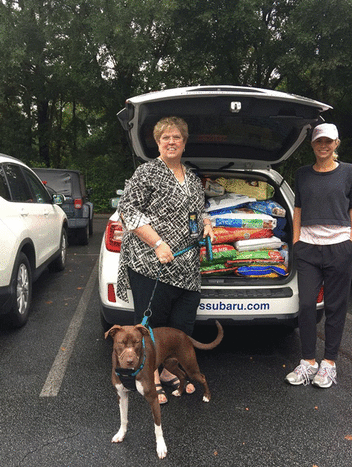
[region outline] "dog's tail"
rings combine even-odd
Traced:
[[[191,337],[190,338],[195,348],[203,350],[210,350],[214,348],[218,345],[219,345],[223,338],[224,334],[223,329],[220,323],[216,320],[215,322],[218,329],[218,333],[217,336],[213,342],[207,344],[201,343],[197,341]]]

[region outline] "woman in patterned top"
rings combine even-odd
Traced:
[[[286,376],[286,381],[293,385],[306,385],[310,383],[321,388],[329,388],[336,379],[336,361],[344,327],[352,276],[352,253],[351,230],[352,206],[352,165],[337,161],[336,150],[339,144],[338,130],[335,125],[325,123],[315,127],[312,134],[312,145],[316,160],[314,165],[302,167],[296,172],[295,189],[295,205],[293,221],[293,235],[294,251],[298,275],[299,299],[299,315],[298,319],[302,349],[302,360],[295,370]],[[325,324],[325,349],[324,358],[319,366],[315,358],[317,336],[316,321],[316,302],[320,288],[324,285]]]
[[[140,323],[151,299],[157,278],[159,278],[151,304],[151,314],[149,321],[152,328],[166,326],[177,328],[189,335],[192,333],[200,300],[200,269],[199,248],[193,248],[181,255],[174,258],[174,254],[208,235],[213,239],[212,226],[204,211],[205,199],[203,187],[199,178],[180,162],[188,137],[188,126],[183,119],[176,117],[162,118],[155,126],[153,134],[159,150],[159,157],[138,167],[132,177],[126,184],[118,209],[125,229],[121,251],[117,285],[117,294],[123,301],[128,301],[126,289],[130,287],[133,295],[136,323]],[[164,369],[160,376],[156,370],[155,377],[160,403],[166,403],[167,399],[160,382],[176,388],[179,379]],[[194,386],[189,383],[186,388],[187,393],[194,392]]]

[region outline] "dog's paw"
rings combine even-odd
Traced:
[[[210,401],[210,397],[206,396],[203,396],[203,402],[209,402]]]
[[[159,459],[162,459],[166,457],[167,453],[167,448],[164,439],[161,439],[157,440],[157,448],[156,448]]]
[[[120,429],[114,436],[111,441],[113,443],[118,443],[123,441],[126,433],[126,430],[125,430],[121,428]]]

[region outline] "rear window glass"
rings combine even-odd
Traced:
[[[71,172],[65,171],[62,172],[58,171],[48,171],[36,170],[37,174],[46,185],[51,188],[57,193],[65,195],[67,197],[74,197],[74,186],[76,174]]]
[[[204,119],[196,118],[188,118],[187,122],[189,126],[190,133],[186,148],[186,155],[193,157],[219,157],[223,158],[232,157],[236,157],[248,159],[254,159],[276,160],[283,147],[287,147],[291,140],[292,126],[284,123],[286,122],[276,122],[273,120],[249,118],[219,118],[209,117]],[[158,157],[157,147],[152,135],[152,128],[144,127],[144,134],[145,148],[150,157]]]
[[[294,144],[300,133],[302,127],[316,117],[318,113],[317,109],[308,106],[275,100],[253,99],[242,97],[236,103],[236,98],[226,96],[209,98],[179,99],[150,103],[141,106],[140,113],[140,140],[146,155],[150,158],[158,157],[158,149],[153,137],[153,127],[158,120],[165,116],[176,115],[184,118],[189,127],[189,138],[186,146],[185,155],[194,158],[216,157],[221,158],[237,158],[251,160],[258,160],[277,161]],[[240,111],[231,110],[239,103]]]

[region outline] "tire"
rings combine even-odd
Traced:
[[[20,253],[14,267],[13,278],[12,283],[14,284],[13,291],[13,305],[7,317],[8,320],[11,325],[18,328],[23,326],[27,322],[32,298],[32,273],[29,261],[27,257],[24,253]]]
[[[63,228],[61,236],[60,249],[60,255],[49,265],[49,269],[53,271],[61,271],[65,269],[66,263],[67,254],[68,238],[67,232],[65,228]]]
[[[87,224],[85,227],[78,230],[77,235],[78,240],[81,245],[88,245],[89,241],[89,222],[87,222]]]

